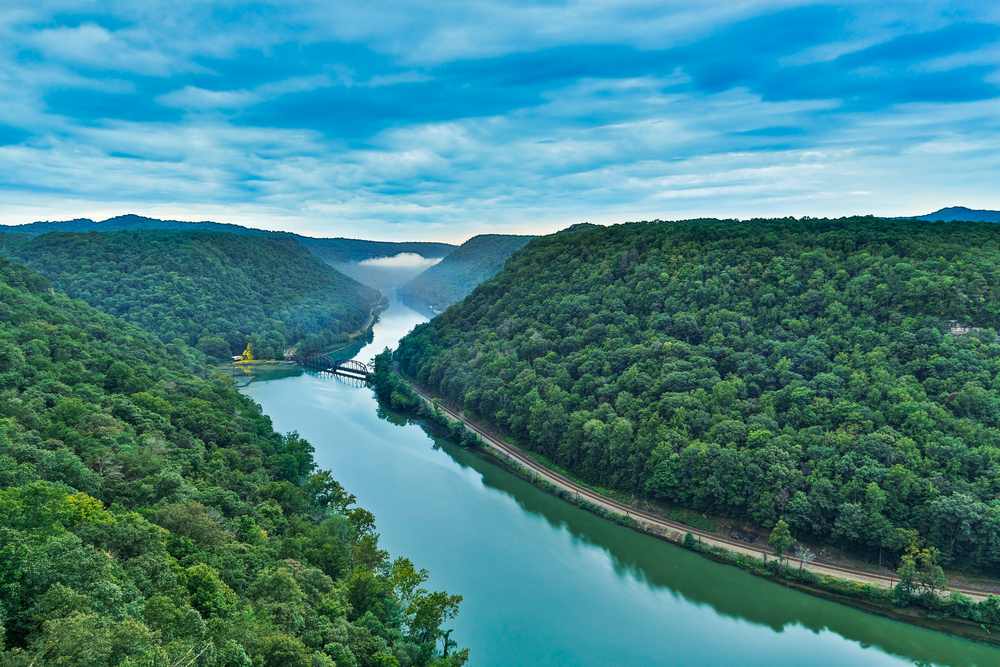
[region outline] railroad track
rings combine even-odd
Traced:
[[[660,527],[677,531],[682,535],[689,532],[705,541],[751,555],[762,553],[774,557],[773,551],[768,548],[722,536],[683,524],[626,504],[598,493],[548,468],[515,446],[503,440],[488,430],[468,420],[463,415],[444,405],[438,405],[449,418],[463,423],[491,446],[542,478],[596,505],[610,509],[620,514]],[[879,584],[886,588],[892,588],[900,579],[891,575],[843,566],[827,561],[817,559],[805,564],[799,558],[785,557],[790,562],[796,563],[810,570],[834,573],[847,580]],[[990,595],[989,591],[959,586],[951,586],[948,591],[957,591],[975,599],[984,599]],[[411,388],[426,401],[433,402],[434,397],[424,390],[408,382]]]

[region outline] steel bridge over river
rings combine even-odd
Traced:
[[[364,363],[353,359],[341,360],[336,360],[324,354],[313,354],[302,357],[294,356],[289,358],[306,366],[319,367],[325,372],[347,378],[366,382],[372,374]]]

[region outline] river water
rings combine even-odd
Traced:
[[[427,587],[465,596],[451,637],[472,650],[470,664],[478,667],[656,665],[1000,665],[1000,649],[878,617],[794,591],[692,554],[682,548],[613,524],[550,496],[511,474],[442,439],[431,437],[423,428],[378,404],[371,391],[330,376],[296,370],[253,380],[243,391],[260,404],[281,432],[296,430],[314,445],[317,464],[332,473],[377,518],[382,547],[394,556],[403,555],[432,572]],[[375,325],[372,343],[343,350],[342,355],[366,361],[426,318],[394,300]]]

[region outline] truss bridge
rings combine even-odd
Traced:
[[[302,357],[290,357],[295,361],[304,365],[321,368],[325,372],[356,380],[367,381],[372,374],[364,363],[353,359],[336,360],[324,354],[312,354]]]

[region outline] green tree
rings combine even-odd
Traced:
[[[133,371],[129,366],[119,361],[115,361],[105,374],[105,388],[109,391],[117,393],[125,391],[128,381],[132,377]]]
[[[896,600],[903,605],[908,604],[914,595],[924,595],[935,596],[939,590],[946,590],[948,582],[938,561],[939,551],[935,547],[923,548],[922,541],[915,531],[908,531],[910,543],[901,559],[901,563],[897,573],[901,579],[896,588]]]
[[[197,345],[198,349],[208,356],[223,360],[227,360],[231,353],[230,345],[223,338],[210,336],[203,336],[198,341]]]
[[[949,496],[940,497],[931,502],[929,507],[934,536],[941,549],[951,558],[957,546],[975,547],[979,539],[978,528],[986,515],[987,505],[966,493],[955,493]]]
[[[780,562],[784,554],[791,546],[795,542],[791,534],[788,524],[783,519],[778,521],[769,538],[769,542]]]
[[[237,602],[235,594],[221,579],[217,570],[206,564],[200,563],[185,570],[180,578],[189,593],[189,599],[191,606],[206,617],[217,616],[225,619],[233,610]]]

